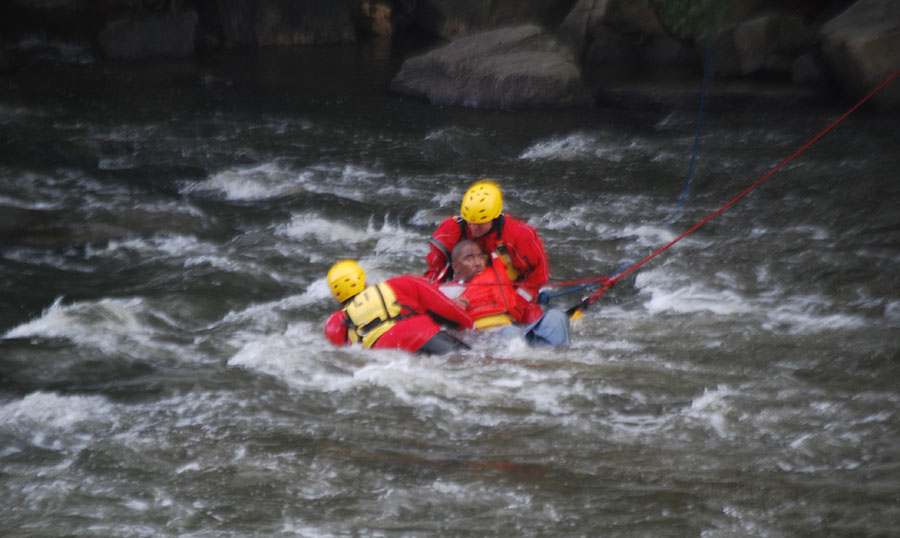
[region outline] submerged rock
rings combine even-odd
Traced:
[[[547,108],[591,105],[592,99],[583,84],[578,66],[564,54],[555,39],[536,26],[527,25],[489,31],[458,39],[443,47],[405,61],[390,85],[391,91],[424,98],[434,104],[445,105],[460,105],[479,108]]]

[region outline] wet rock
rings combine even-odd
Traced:
[[[386,1],[360,0],[353,11],[354,19],[356,27],[373,34],[383,36],[390,36],[395,33],[394,12],[392,4]]]
[[[822,26],[820,33],[822,58],[845,95],[854,99],[860,98],[900,68],[900,2],[893,0],[860,0],[844,12]],[[873,97],[871,102],[877,109],[895,111],[900,110],[900,81],[895,81]]]
[[[814,85],[821,85],[825,83],[826,78],[819,59],[817,55],[811,52],[800,54],[793,62],[791,73],[791,79],[795,84]]]
[[[489,31],[458,39],[443,47],[405,61],[390,85],[391,91],[424,98],[436,105],[460,105],[479,108],[550,108],[589,105],[592,101],[582,82],[579,70],[575,63],[563,53],[555,39],[536,26],[528,25]]]
[[[583,78],[595,101],[623,105],[645,105],[649,103],[666,104],[695,101],[696,91],[689,83],[695,80],[694,74],[699,71],[698,54],[692,45],[676,41],[661,26],[647,0],[580,0],[559,28],[558,37],[581,62]],[[691,93],[687,94],[685,88],[690,88]]]
[[[256,46],[303,45],[316,44],[347,43],[355,41],[355,31],[351,15],[350,0],[216,0],[220,28],[227,43],[232,44]]]
[[[811,42],[811,33],[807,28],[802,17],[791,15],[770,14],[756,17],[739,23],[734,26],[718,32],[713,43],[713,56],[712,69],[715,74],[721,76],[744,76],[762,72],[790,73],[794,61]]]
[[[557,33],[559,40],[569,48],[574,56],[582,61],[584,69],[594,71],[608,69],[619,70],[663,66],[670,68],[676,66],[692,68],[698,62],[693,47],[675,40],[665,32],[646,0],[581,0],[564,20]]]
[[[591,47],[604,49],[603,43],[618,42],[630,49],[636,49],[650,38],[663,37],[665,33],[646,0],[579,0],[560,25],[557,35],[560,41],[571,49],[576,58],[583,58]],[[594,52],[594,58],[603,56]]]
[[[357,30],[363,33],[386,37],[398,35],[408,28],[414,20],[416,4],[416,0],[351,0],[351,16]]]
[[[115,20],[107,25],[100,34],[99,41],[104,56],[108,58],[129,60],[162,57],[176,58],[191,56],[194,52],[194,34],[198,16],[193,10],[176,16],[160,15],[151,15],[146,17]]]
[[[355,41],[355,32],[350,16],[348,1],[330,0],[309,0],[302,2],[294,0],[260,0],[256,23],[258,44],[262,46],[273,45],[301,45],[331,43],[348,43]]]

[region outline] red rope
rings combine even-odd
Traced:
[[[803,152],[810,147],[845,119],[900,74],[900,69],[881,83],[841,116],[782,162],[750,186],[721,207],[670,242],[642,260],[612,278],[583,302],[589,305],[592,304],[604,294],[614,283],[642,266],[714,218],[748,194]]]

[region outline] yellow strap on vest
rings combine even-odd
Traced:
[[[511,318],[505,313],[482,317],[474,320],[474,325],[476,330],[480,330],[494,327],[502,325],[508,325],[512,324]]]
[[[361,341],[364,347],[371,348],[381,336],[396,324],[395,319],[402,313],[402,307],[396,302],[396,296],[390,286],[385,283],[381,283],[368,287],[352,298],[351,302],[344,308],[351,323],[348,333],[349,340],[354,343]]]
[[[513,264],[511,256],[505,246],[502,242],[498,242],[495,246],[495,252],[502,262],[506,270],[507,277],[509,278],[510,282],[514,282],[522,275]]]

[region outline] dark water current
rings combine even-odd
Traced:
[[[384,91],[396,63],[387,49],[352,48],[225,55],[181,62],[124,65],[87,61],[34,67],[0,77],[0,531],[5,536],[357,536],[852,537],[897,536],[900,515],[900,194],[897,119],[862,109],[749,196],[620,283],[575,325],[571,349],[533,349],[476,342],[476,350],[450,359],[332,348],[321,333],[323,319],[334,308],[323,275],[336,258],[358,257],[373,279],[423,271],[427,239],[437,222],[457,210],[462,193],[476,177],[493,176],[505,187],[507,211],[536,225],[546,242],[554,282],[616,273],[666,243],[757,180],[843,112],[845,104],[813,107],[752,104],[707,109],[694,179],[683,212],[676,211],[693,143],[696,111],[652,109],[506,113],[432,107]],[[579,299],[572,295],[556,299],[563,308]]]

